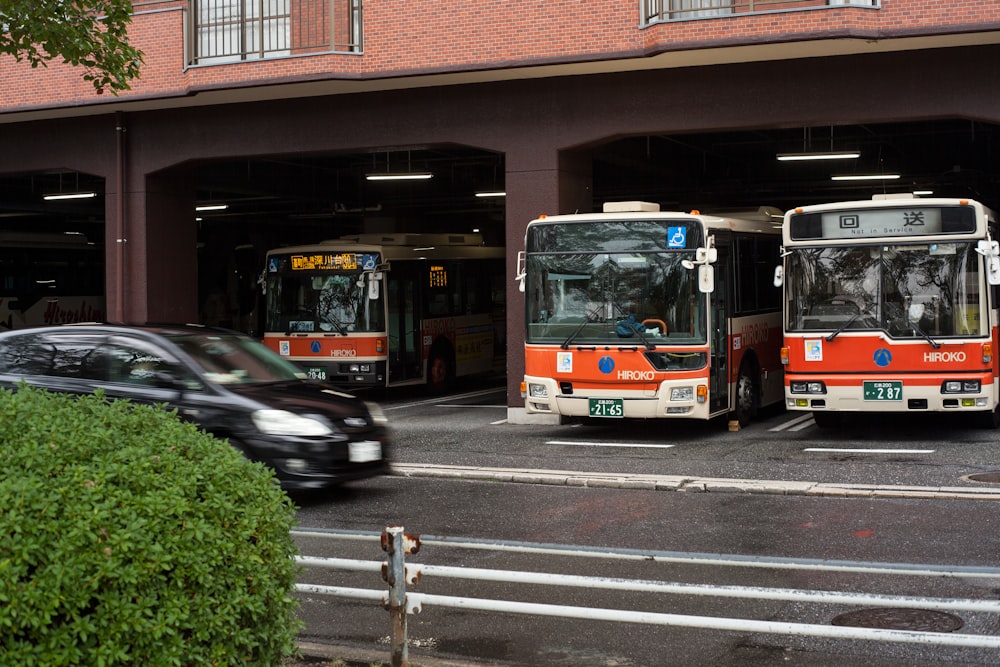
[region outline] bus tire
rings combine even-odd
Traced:
[[[995,429],[1000,428],[1000,405],[995,410],[978,413],[976,421],[978,426],[985,429]]]
[[[745,360],[741,365],[735,390],[736,394],[734,417],[741,427],[748,425],[756,416],[759,404],[757,385],[754,379],[754,363]]]
[[[439,343],[434,345],[428,358],[427,367],[427,384],[430,390],[435,393],[443,393],[451,387],[454,381],[455,371],[453,356],[449,346],[443,343]]]
[[[837,412],[819,411],[813,411],[813,418],[817,426],[821,428],[830,428],[838,426],[841,422],[841,414]]]

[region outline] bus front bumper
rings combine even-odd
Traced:
[[[811,387],[806,391],[792,391],[792,383],[785,383],[785,402],[787,410],[812,411],[877,412],[890,413],[918,411],[923,412],[944,412],[961,411],[980,412],[994,409],[997,404],[997,388],[987,376],[978,380],[978,388],[957,386],[950,392],[945,387],[945,383],[937,379],[920,384],[912,378],[861,379],[847,384],[831,384],[816,378],[807,382]]]
[[[576,389],[569,393],[563,392],[555,379],[525,376],[523,396],[527,414],[550,414],[571,417],[624,418],[635,419],[670,418],[708,419],[710,415],[707,380],[681,379],[661,382],[654,390],[632,389]]]

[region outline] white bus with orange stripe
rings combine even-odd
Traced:
[[[484,245],[480,234],[365,234],[313,244],[273,249],[267,253],[263,282],[265,294],[264,343],[305,370],[311,377],[342,386],[361,388],[398,386],[425,383],[442,390],[458,377],[491,372],[505,367],[504,248]]]
[[[542,216],[527,225],[524,251],[519,254],[518,274],[525,297],[525,374],[522,389],[526,414],[589,418],[675,418],[706,419],[727,415],[745,425],[762,406],[782,402],[780,290],[773,285],[773,272],[779,256],[781,211],[768,207],[742,213],[705,215],[695,212],[661,212],[658,205],[645,202],[606,203],[602,213]]]
[[[787,211],[783,227],[784,263],[778,277],[784,288],[784,347],[786,408],[812,412],[819,426],[834,425],[850,412],[898,413],[937,412],[967,413],[986,427],[998,426],[997,296],[1000,268],[995,215],[980,203],[969,199],[927,198],[895,195],[868,200],[806,206]]]

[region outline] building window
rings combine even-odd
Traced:
[[[734,4],[733,0],[645,0],[647,21],[704,17],[727,15],[733,13]]]
[[[733,13],[733,4],[732,0],[669,0],[671,14],[671,18],[690,18],[725,15]]]
[[[728,16],[739,14],[755,14],[776,12],[808,10],[830,6],[880,7],[880,0],[639,0],[646,24],[663,21]]]
[[[362,0],[191,0],[190,64],[211,64],[339,51],[361,52]]]

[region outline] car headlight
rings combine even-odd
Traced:
[[[252,413],[253,422],[261,432],[272,435],[311,436],[323,436],[333,433],[332,429],[322,422],[312,418],[306,417],[284,410],[257,410]]]
[[[379,405],[373,402],[365,401],[364,403],[369,412],[373,422],[379,424],[386,424],[388,420],[384,412]]]

